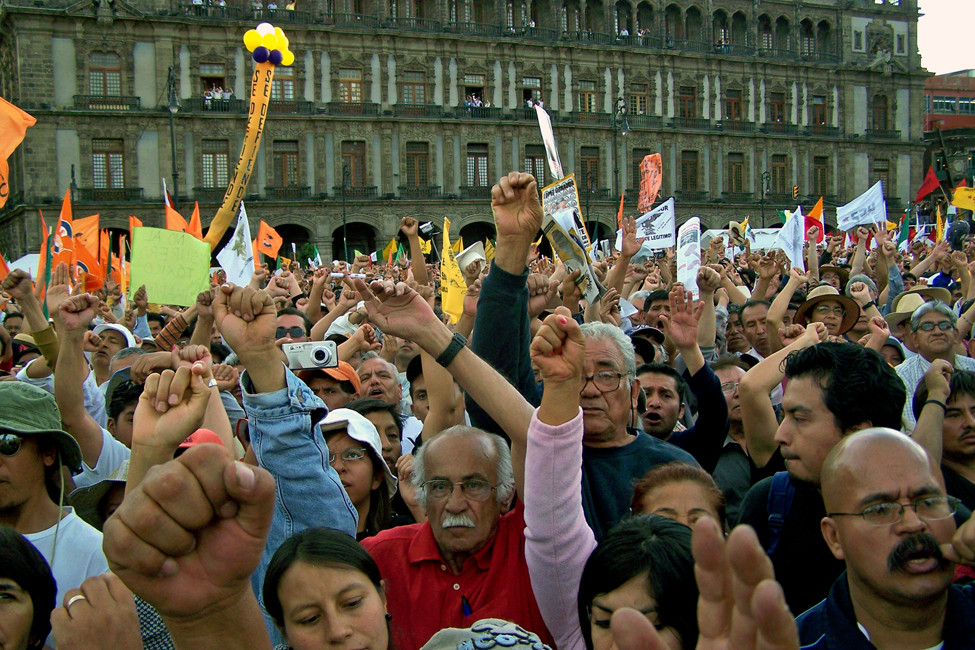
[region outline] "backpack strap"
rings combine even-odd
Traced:
[[[795,487],[791,482],[788,471],[782,471],[774,474],[771,482],[767,505],[768,515],[769,545],[766,553],[771,557],[776,551],[784,529],[786,519],[790,511],[795,495]]]

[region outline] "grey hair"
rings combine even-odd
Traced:
[[[634,293],[630,295],[628,300],[632,303],[633,300],[640,299],[646,299],[652,292],[648,290],[641,290]]]
[[[496,492],[498,503],[504,503],[510,499],[514,491],[514,476],[511,455],[506,442],[499,436],[480,429],[463,425],[455,425],[444,430],[437,434],[418,449],[415,453],[411,480],[416,492],[416,499],[421,507],[426,507],[426,495],[422,485],[426,481],[425,454],[433,440],[445,435],[468,436],[477,436],[482,442],[486,453],[494,452],[496,460],[496,474],[499,482]]]
[[[630,340],[619,327],[607,323],[597,322],[582,324],[581,330],[584,337],[589,340],[604,341],[610,342],[616,346],[624,358],[625,372],[628,378],[636,377],[636,365],[634,348]]]
[[[864,274],[858,274],[849,278],[844,291],[847,297],[853,298],[849,288],[856,282],[863,282],[872,292],[877,293],[878,289],[876,283],[868,276]]]
[[[148,354],[149,351],[140,347],[126,347],[115,353],[110,361],[112,363],[134,355],[141,355]]]
[[[917,332],[919,328],[921,318],[928,313],[935,312],[939,313],[947,317],[950,321],[953,327],[957,326],[958,317],[948,305],[939,300],[933,300],[924,303],[913,312],[910,319],[910,327],[912,332]]]

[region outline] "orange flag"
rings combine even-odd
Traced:
[[[93,256],[98,254],[99,250],[99,240],[101,232],[99,228],[99,223],[100,217],[98,213],[90,216],[78,219],[73,222],[73,236],[80,241]]]
[[[39,208],[38,212],[42,230],[42,239],[39,254],[37,277],[34,278],[35,284],[39,281],[46,286],[45,277],[47,264],[48,250],[48,246],[50,234],[41,210]]]
[[[185,232],[189,232],[189,226],[184,218],[175,210],[168,205],[165,205],[165,225],[166,229],[174,231]]]
[[[625,190],[621,195],[620,203],[618,211],[617,218],[618,229],[622,229],[623,208],[624,204]]]
[[[255,238],[252,242],[252,247],[254,267],[256,269],[260,269],[261,265],[260,257],[257,245],[257,241]]]
[[[58,224],[52,235],[51,262],[51,270],[55,269],[62,261],[70,267],[73,265],[73,250],[74,246],[72,210],[70,200],[70,190],[67,190],[64,197]]]
[[[106,229],[100,231],[99,238],[98,256],[97,257],[98,263],[102,266],[103,271],[107,271],[110,261],[111,237],[110,232]]]
[[[77,277],[81,277],[84,273],[86,291],[95,291],[102,287],[104,282],[104,269],[80,239],[80,237],[76,237],[76,243],[74,251]]]
[[[816,242],[820,243],[824,241],[824,228],[822,220],[823,206],[823,197],[820,197],[808,215],[804,215],[805,219],[804,224],[806,230],[815,225],[818,229],[818,234]],[[805,239],[805,232],[802,237]]]
[[[143,222],[135,216],[129,216],[129,234],[131,239],[132,232],[134,228],[143,226]]]
[[[9,268],[7,263],[2,254],[0,254],[0,282],[9,274]]]
[[[195,204],[193,212],[186,232],[193,235],[199,240],[203,240],[202,227],[198,201]]]
[[[9,169],[7,160],[14,150],[20,145],[24,138],[26,129],[36,123],[37,119],[0,97],[0,209],[5,205],[9,196]]]
[[[258,251],[272,258],[277,258],[279,250],[283,243],[283,238],[270,226],[261,219],[257,239]]]

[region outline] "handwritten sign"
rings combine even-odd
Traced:
[[[133,291],[142,285],[146,286],[147,294],[154,303],[187,306],[194,304],[199,293],[209,288],[210,248],[208,244],[187,233],[154,228],[141,227],[134,229],[131,253],[131,276],[130,289]]]
[[[649,211],[653,203],[658,196],[662,180],[662,160],[659,152],[645,156],[640,165],[640,191],[638,203],[638,210],[642,213]]]

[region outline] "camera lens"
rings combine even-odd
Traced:
[[[330,354],[328,349],[323,347],[324,348],[318,348],[312,351],[311,355],[314,362],[320,365],[326,364],[330,359]]]

